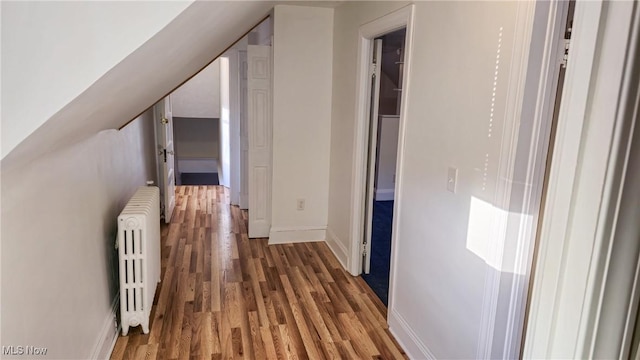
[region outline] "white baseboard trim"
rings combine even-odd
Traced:
[[[120,331],[120,326],[114,326],[114,319],[119,309],[119,295],[117,295],[112,302],[111,312],[107,315],[105,319],[97,341],[92,353],[91,359],[109,359],[113,350]]]
[[[284,228],[272,227],[270,231],[268,244],[277,244],[296,243],[305,242],[326,241],[326,227],[296,227]]]
[[[330,228],[327,228],[327,233],[326,242],[331,251],[332,251],[345,270],[349,271],[347,265],[348,263],[348,251],[342,242]]]
[[[375,198],[376,201],[387,201],[394,200],[395,198],[395,189],[376,189]]]
[[[436,358],[428,348],[410,327],[403,317],[394,309],[390,309],[388,320],[389,328],[390,331],[410,359],[419,359],[436,360]]]

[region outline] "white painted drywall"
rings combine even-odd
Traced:
[[[331,112],[331,94],[333,22],[333,9],[279,5],[274,9],[273,78],[273,160],[272,229],[301,231],[321,229],[322,234],[327,225]],[[297,199],[305,199],[305,210],[297,210]]]
[[[26,166],[11,169],[2,173],[2,238],[1,279],[2,345],[30,345],[48,348],[47,359],[87,359],[97,355],[105,356],[111,344],[113,324],[112,302],[118,291],[117,252],[114,247],[117,227],[117,216],[138,186],[144,186],[146,180],[156,181],[152,111],[148,111],[121,131],[113,130],[104,131],[78,144],[49,154]],[[107,336],[102,354],[93,353],[102,336]]]
[[[382,1],[365,3],[357,2],[348,2],[335,9],[334,18],[333,51],[331,120],[330,177],[328,228],[328,243],[343,265],[348,264],[348,256],[351,244],[351,224],[352,220],[351,205],[353,171],[353,161],[355,134],[355,115],[356,73],[358,30],[359,26],[405,6],[407,2],[392,2]]]
[[[168,2],[2,2],[2,52],[2,123],[2,154],[3,158],[32,132],[112,68],[154,35],[190,5],[192,1],[172,1]]]
[[[178,118],[174,117],[174,139],[176,151],[176,157],[179,159],[219,158],[219,119],[189,118]]]
[[[173,92],[171,96],[173,116],[187,118],[220,118],[221,114],[220,105],[220,60],[217,59],[195,76]]]
[[[377,165],[376,172],[376,186],[375,201],[383,201],[394,200],[398,139],[398,130],[399,120],[398,116],[388,115],[381,115],[379,118]]]
[[[255,28],[247,35],[247,40],[249,45],[271,45],[273,30],[272,17],[268,17]]]
[[[506,211],[492,205],[496,197],[497,177],[506,104],[507,83],[510,75],[514,34],[527,25],[516,23],[516,2],[416,2],[411,77],[407,100],[403,171],[398,176],[401,193],[396,195],[399,212],[397,226],[398,240],[389,314],[394,320],[393,332],[402,335],[399,339],[414,358],[428,357],[458,359],[478,358],[477,351],[485,346],[489,329],[482,326],[486,277],[503,269],[487,254],[494,244],[487,237],[490,221]],[[354,104],[358,26],[383,15],[402,4],[354,2],[335,9],[330,208],[329,226],[334,252],[350,250],[350,210],[354,133]],[[447,169],[458,168],[457,193],[447,192]],[[496,70],[499,81],[493,90]],[[499,69],[496,69],[498,50],[499,54]]]

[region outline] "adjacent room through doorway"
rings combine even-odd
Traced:
[[[220,130],[221,110],[221,61],[217,59],[172,93],[170,99],[173,112],[173,132],[175,148],[175,172],[177,185],[220,185],[219,178],[221,134]]]
[[[366,226],[369,230],[371,247],[369,264],[365,258],[363,278],[379,297],[385,305],[388,305],[391,245],[396,173],[399,127],[400,104],[402,95],[403,55],[406,29],[401,29],[376,38],[374,42],[374,59],[377,79],[372,80],[371,136],[369,150],[370,165],[367,194],[370,194],[367,204],[370,208],[367,212],[368,216]],[[375,111],[375,102],[379,108]]]

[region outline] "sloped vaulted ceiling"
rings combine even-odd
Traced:
[[[8,149],[3,145],[2,169],[7,170],[14,166],[25,165],[42,155],[86,138],[102,130],[118,128],[145,110],[201,69],[247,31],[266,17],[275,3],[270,1],[195,1],[152,37],[99,78],[78,96],[63,107],[30,134],[26,134],[22,139],[11,139],[17,146]],[[60,49],[69,52],[70,60],[73,52],[83,49]],[[21,119],[3,119],[3,129],[5,123]],[[12,91],[3,85],[2,92]],[[35,103],[29,106],[39,106]]]

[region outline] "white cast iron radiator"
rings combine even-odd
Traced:
[[[118,217],[118,241],[120,284],[120,303],[122,334],[126,336],[130,327],[141,325],[144,333],[149,334],[149,319],[156,288],[161,276],[160,251],[160,221],[159,188],[152,186],[139,188]]]

